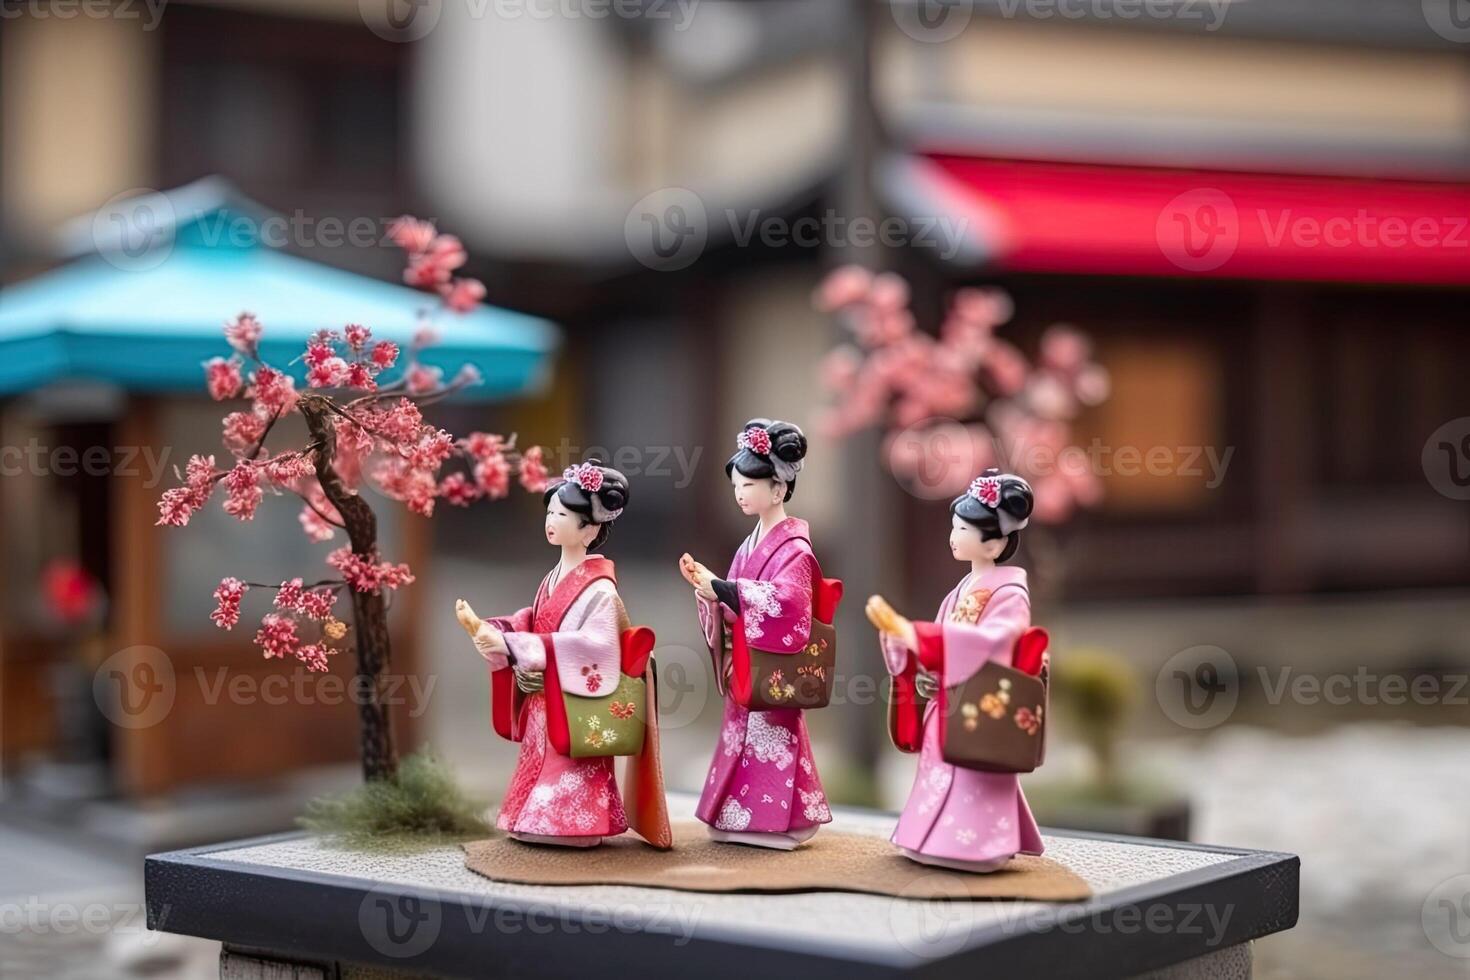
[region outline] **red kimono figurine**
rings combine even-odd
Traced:
[[[812,627],[814,590],[822,585],[806,522],[785,514],[807,447],[807,439],[795,424],[756,418],[746,424],[737,439],[737,451],[726,464],[736,503],[745,515],[757,517],[757,525],[738,550],[723,580],[686,553],[680,560],[681,572],[694,588],[700,620],[712,652],[717,686],[725,700],[722,730],[696,812],[714,840],[790,850],[812,837],[832,816],[817,773],[801,708],[749,710],[735,700],[729,674],[732,630],[740,630],[750,647],[792,656],[792,674],[799,666],[795,655],[806,651]]]
[[[491,670],[492,716],[496,732],[520,744],[520,755],[497,820],[497,827],[522,841],[587,847],[632,828],[654,847],[672,846],[658,753],[657,712],[652,697],[651,632],[632,630],[617,588],[613,562],[588,551],[601,545],[628,500],[627,478],[593,460],[568,469],[546,492],[546,542],[561,549],[561,561],[543,578],[532,605],[509,616],[480,620],[461,598],[456,613]],[[629,756],[622,795],[617,789],[613,755],[577,756],[586,746],[568,744],[565,700],[604,698],[618,688],[624,671],[645,680],[648,694],[641,750]],[[611,706],[615,718],[625,720],[631,712],[627,702],[615,700]],[[629,668],[629,640],[641,632],[645,637]],[[603,732],[613,736],[612,715],[608,727],[578,731],[601,740]]]

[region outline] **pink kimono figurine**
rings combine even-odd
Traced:
[[[558,753],[549,738],[544,675],[549,658],[555,658],[560,685],[566,692],[593,697],[614,689],[622,663],[621,637],[630,624],[618,592],[613,562],[588,551],[601,545],[628,499],[628,483],[621,472],[600,466],[593,460],[568,469],[546,492],[546,542],[561,549],[561,559],[540,583],[533,605],[508,616],[480,620],[462,598],[456,605],[457,615],[491,669],[492,721],[500,736],[520,743],[519,757],[497,819],[497,827],[521,841],[587,847],[632,828],[656,848],[672,846],[659,763],[656,708],[650,714],[642,752],[628,757],[624,794],[619,793],[612,756],[576,758]]]
[[[1025,570],[999,566],[1013,555],[1032,509],[1032,490],[1022,478],[989,470],[951,503],[950,546],[955,559],[970,564],[970,571],[945,598],[933,622],[915,623],[898,616],[879,595],[869,600],[867,614],[878,628],[886,667],[893,677],[895,705],[914,705],[914,687],[931,695],[936,686],[950,688],[967,680],[991,660],[1010,667],[1018,639],[1030,625],[1030,603]],[[1044,845],[1015,773],[982,771],[952,765],[942,758],[942,719],[936,700],[929,700],[920,723],[916,714],[906,719],[900,707],[892,719],[894,741],[902,748],[920,751],[916,777],[891,839],[908,858],[921,863],[974,872],[989,872],[1006,864],[1016,853],[1041,854]]]
[[[807,449],[807,439],[795,424],[758,418],[747,423],[737,438],[737,451],[726,464],[736,503],[745,515],[757,517],[757,525],[736,553],[725,578],[720,579],[686,553],[680,560],[681,572],[695,589],[699,617],[713,656],[716,684],[725,700],[721,735],[696,812],[714,840],[790,850],[809,839],[832,817],[814,762],[801,708],[750,711],[734,700],[729,685],[731,630],[742,629],[749,645],[769,652],[797,654],[807,645],[813,616],[813,580],[817,570],[806,521],[787,516],[785,510]]]

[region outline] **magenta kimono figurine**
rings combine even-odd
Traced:
[[[745,425],[737,439],[737,450],[725,466],[737,505],[745,515],[757,518],[756,526],[737,551],[724,578],[718,578],[687,554],[681,556],[681,572],[694,588],[700,620],[714,659],[716,685],[725,699],[721,733],[696,812],[714,840],[790,850],[812,837],[832,817],[815,765],[801,707],[750,710],[737,701],[731,675],[731,649],[736,631],[745,639],[740,645],[791,657],[791,680],[810,646],[814,611],[814,584],[821,581],[806,522],[785,513],[807,450],[807,438],[795,424],[756,418]],[[778,700],[790,691],[778,673],[766,677],[761,688]]]
[[[1027,697],[1021,691],[1044,690],[1030,675],[1043,676],[1044,631],[1032,627],[1026,571],[1002,564],[1014,555],[1032,509],[1032,490],[1022,478],[989,470],[951,503],[950,547],[954,557],[971,568],[944,600],[932,622],[911,622],[896,614],[880,596],[870,599],[866,612],[880,631],[881,652],[893,681],[890,732],[898,748],[919,753],[916,777],[891,839],[907,857],[921,863],[974,872],[995,871],[1018,853],[1041,854],[1044,845],[1015,773],[1039,764],[1044,695]],[[975,768],[962,750],[991,750],[1002,741],[1033,761],[1010,766]],[[992,690],[972,694],[982,669]],[[958,705],[944,704],[956,692],[964,692]]]
[[[624,474],[589,461],[570,468],[546,490],[545,538],[562,552],[558,563],[542,580],[532,605],[508,616],[481,620],[462,598],[455,612],[491,671],[492,721],[497,734],[520,745],[518,760],[497,819],[497,828],[524,842],[589,847],[632,828],[656,848],[672,847],[659,760],[656,706],[647,704],[637,750],[625,754],[601,743],[618,733],[613,720],[627,720],[633,713],[630,701],[612,695],[629,688],[624,678],[648,682],[641,690],[651,689],[651,630],[632,628],[618,592],[613,562],[588,551],[601,545],[628,501],[628,485]],[[622,794],[615,778],[615,753],[628,757]],[[566,703],[585,704],[587,712],[570,719]],[[610,698],[612,712],[605,726],[597,713]],[[629,649],[641,631],[645,635],[638,651]]]

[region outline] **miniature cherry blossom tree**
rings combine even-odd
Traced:
[[[418,353],[434,340],[427,307],[406,356],[393,341],[375,339],[364,324],[321,330],[308,339],[303,355],[307,390],[298,391],[292,376],[260,359],[263,325],[249,312],[227,322],[223,333],[234,353],[205,363],[206,386],[216,402],[244,398],[249,405],[223,418],[223,442],[230,462],[220,467],[214,455],[192,455],[179,487],[167,490],[159,503],[159,525],[182,526],[222,488],[222,509],[240,521],[251,521],[266,495],[299,497],[301,530],[314,542],[332,541],[343,531],[347,541],[324,557],[333,573],[310,582],[298,575],[274,585],[225,578],[214,591],[213,623],[228,631],[239,623],[243,598],[251,588],[274,591],[272,606],[263,616],[253,639],[266,659],[296,658],[308,671],[325,672],[350,630],[356,654],[363,772],[368,781],[394,778],[397,758],[384,695],[390,652],[386,596],[415,580],[407,564],[384,559],[379,551],[377,517],[361,490],[368,485],[422,517],[431,516],[439,499],[456,506],[508,496],[514,478],[526,491],[541,492],[548,478],[541,447],[516,453],[514,439],[477,431],[460,438],[425,421],[420,408],[479,382],[479,372],[469,364],[446,383],[440,369],[420,363]],[[405,282],[438,294],[440,308],[453,314],[472,311],[484,296],[483,284],[453,274],[468,258],[457,237],[439,234],[431,223],[404,216],[393,223],[389,236],[408,254]],[[281,420],[294,413],[304,421],[307,443],[294,449],[268,443]],[[345,593],[351,608],[351,627],[338,616],[337,604]],[[381,373],[400,367],[396,380],[379,383]]]
[[[875,427],[885,433],[884,457],[893,475],[915,492],[938,498],[959,494],[978,470],[997,465],[1026,478],[1034,490],[1035,520],[1052,525],[1066,520],[1078,506],[1093,506],[1101,499],[1102,486],[1086,452],[1072,443],[1072,424],[1084,407],[1100,404],[1110,393],[1107,372],[1092,361],[1090,340],[1074,328],[1054,325],[1043,334],[1034,366],[1015,345],[995,334],[1013,313],[1009,298],[997,289],[962,289],[953,298],[936,337],[916,329],[908,282],[892,272],[874,274],[858,266],[844,266],[829,273],[814,294],[817,310],[841,315],[854,339],[831,350],[821,364],[821,382],[835,395],[822,427],[836,437]]]

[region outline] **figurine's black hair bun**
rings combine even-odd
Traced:
[[[995,561],[1003,563],[1014,555],[1019,545],[1020,530],[1014,530],[1007,534],[1002,533],[999,512],[1003,512],[1014,521],[1023,521],[1031,515],[1034,505],[1033,493],[1028,483],[1020,477],[991,468],[982,475],[999,479],[1000,493],[996,508],[992,509],[968,491],[955,498],[950,505],[950,514],[959,517],[979,529],[983,540],[991,540],[1007,537],[1007,544]]]
[[[594,517],[591,495],[573,480],[564,480],[551,484],[543,494],[543,504],[549,503],[554,494],[570,510],[580,515],[587,524],[598,524],[599,531],[588,550],[595,550],[607,539],[611,526],[611,521],[600,523]],[[606,511],[616,511],[624,509],[627,505],[630,495],[627,477],[620,471],[600,465],[600,460],[592,456],[585,462],[598,468],[602,476],[601,486],[594,493],[602,509]]]
[[[793,423],[765,418],[755,418],[746,422],[741,431],[753,429],[763,429],[770,438],[770,450],[768,454],[758,453],[748,448],[740,448],[727,462],[725,471],[728,477],[733,470],[753,479],[779,479],[773,458],[778,459],[784,464],[798,464],[804,459],[808,448],[808,440],[800,428]],[[794,492],[797,477],[793,474],[785,482],[786,488],[783,500],[789,502]]]

